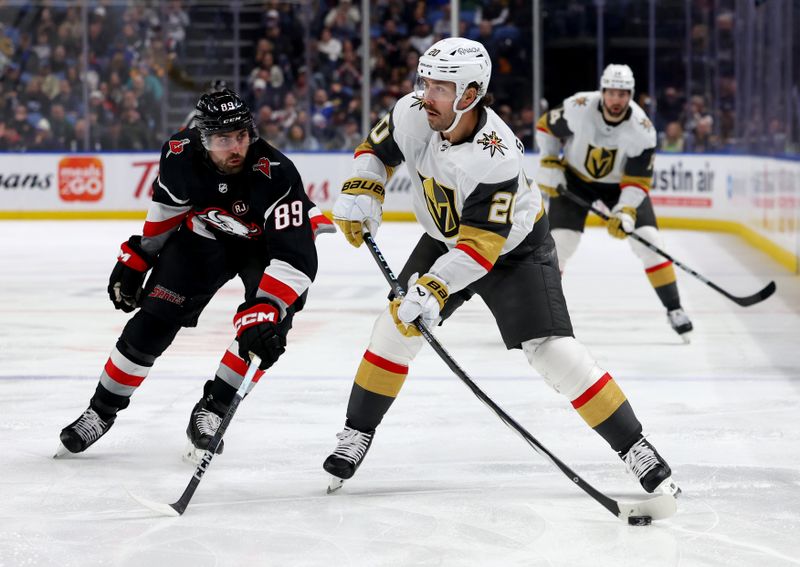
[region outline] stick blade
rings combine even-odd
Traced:
[[[655,520],[666,519],[674,515],[677,511],[677,503],[676,498],[669,494],[661,494],[661,495],[645,500],[637,502],[626,503],[620,502],[619,507],[620,511],[618,517],[627,523],[627,519],[632,516],[648,516]]]
[[[758,292],[750,296],[741,298],[736,298],[736,302],[740,305],[746,307],[763,301],[771,296],[776,290],[776,285],[774,281],[771,281],[767,286]]]
[[[126,489],[126,490],[131,498],[142,506],[164,516],[171,517],[178,517],[182,514],[172,505],[154,501],[144,498]]]

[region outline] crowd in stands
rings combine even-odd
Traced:
[[[168,90],[187,51],[185,44],[194,4],[189,0],[119,2],[100,0],[88,9],[85,53],[82,9],[77,4],[52,2],[9,6],[0,3],[0,151],[107,151],[159,149],[166,136],[183,125],[167,121]],[[361,2],[350,0],[314,0],[311,11],[306,4],[266,0],[260,11],[260,29],[238,89],[253,109],[260,135],[284,151],[350,151],[362,140]],[[527,149],[533,148],[535,119],[548,103],[533,109],[530,93],[532,13],[530,0],[462,0],[459,34],[483,42],[493,60],[492,90],[495,111],[512,127]],[[376,0],[371,3],[370,40],[371,124],[385,114],[399,98],[413,89],[418,58],[435,41],[450,34],[450,0]],[[638,101],[650,112],[659,132],[661,151],[669,152],[726,150],[733,137],[733,97],[735,93],[729,53],[719,52],[723,71],[720,84],[721,107],[711,114],[707,95],[687,95],[675,84],[662,88],[655,97],[637,91]],[[550,5],[547,30],[562,37],[587,37],[594,32],[592,0],[570,0]],[[786,142],[781,121],[770,122],[770,149],[782,152]],[[722,46],[732,29],[730,13],[722,13],[717,22]],[[690,35],[700,54],[709,29],[701,26]],[[609,17],[609,28],[621,25]],[[592,89],[593,80],[588,80],[585,89]],[[219,11],[230,12],[221,2]]]

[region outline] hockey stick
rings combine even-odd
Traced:
[[[644,238],[633,232],[628,234],[632,238],[695,277],[713,289],[739,305],[744,307],[756,304],[770,297],[776,291],[776,285],[774,281],[769,282],[763,289],[751,295],[742,297],[732,295],[691,268],[683,264]],[[557,192],[561,195],[566,197],[584,209],[590,210],[606,222],[609,220],[609,216],[571,191],[567,190],[563,185],[557,186]]]
[[[453,372],[473,393],[482,402],[511,429],[521,436],[535,451],[550,461],[575,484],[610,512],[622,520],[638,516],[648,516],[655,520],[668,518],[676,512],[677,507],[675,498],[667,493],[640,502],[622,503],[607,496],[596,489],[582,478],[552,453],[480,389],[438,341],[422,321],[419,318],[413,323],[425,339]],[[363,237],[369,250],[395,294],[402,298],[405,293],[370,233],[364,232]]]
[[[129,491],[129,495],[140,504],[162,515],[176,517],[183,514],[194,494],[203,476],[209,467],[212,460],[226,430],[255,375],[261,361],[258,356],[252,355],[251,361],[240,386],[234,396],[229,408],[216,432],[209,443],[208,448],[197,467],[189,483],[181,496],[176,502],[169,504],[152,501],[141,497]]]

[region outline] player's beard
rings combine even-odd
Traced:
[[[220,168],[224,174],[236,174],[242,171],[244,164],[244,156],[236,154],[228,157],[225,161]]]
[[[448,129],[453,122],[455,118],[455,113],[452,113],[452,116],[447,117],[440,113],[433,115],[427,114],[427,119],[430,127],[433,131],[442,132]]]
[[[616,120],[621,119],[624,115],[627,109],[627,105],[615,105],[620,109],[615,112],[612,107],[604,105],[605,110],[608,115],[611,119]]]

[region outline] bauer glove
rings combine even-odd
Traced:
[[[448,286],[432,274],[426,274],[418,278],[418,274],[413,274],[409,281],[409,288],[402,300],[398,299],[393,300],[390,306],[390,310],[398,330],[405,336],[420,336],[419,332],[413,324],[419,317],[429,329],[437,323],[441,312],[449,295]]]
[[[619,204],[615,205],[607,222],[607,229],[610,235],[616,238],[623,239],[627,237],[635,228],[636,214],[636,209],[632,207]]]
[[[351,178],[344,182],[341,193],[337,199],[333,209],[333,220],[339,227],[351,245],[358,247],[363,243],[363,232],[364,228],[374,236],[379,228],[382,218],[382,204],[384,200],[385,192],[383,184],[378,181],[362,178]]]
[[[567,183],[564,173],[564,167],[559,158],[554,156],[544,156],[540,161],[540,167],[537,173],[536,182],[541,192],[553,198],[560,197],[557,189],[560,185],[566,187]]]
[[[141,247],[141,236],[131,236],[129,240],[122,244],[116,263],[110,276],[107,290],[110,298],[116,309],[120,309],[127,313],[131,312],[139,306],[142,292],[142,287],[147,273],[155,261]]]
[[[271,302],[264,298],[256,298],[247,301],[240,305],[233,321],[239,345],[239,356],[249,363],[253,353],[261,358],[259,370],[265,370],[274,364],[285,351],[286,341],[285,332],[278,326],[279,312],[277,307]]]

